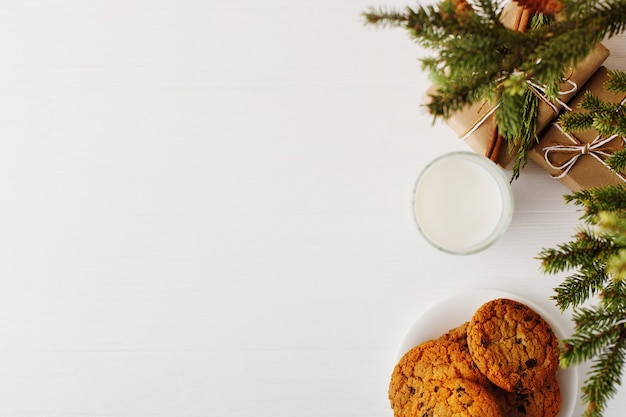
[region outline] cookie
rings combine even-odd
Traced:
[[[462,378],[482,384],[487,384],[488,380],[478,369],[472,360],[469,351],[460,344],[455,342],[442,340],[432,340],[416,346],[405,354],[394,368],[389,386],[388,396],[396,417],[413,416],[411,411],[423,389],[424,382],[431,380],[440,380],[452,378]]]
[[[446,333],[439,337],[439,340],[450,341],[459,343],[467,347],[467,327],[470,322],[466,322],[461,325],[455,328],[450,330]]]
[[[507,391],[525,394],[535,391],[543,386],[555,375],[558,365],[557,339],[549,324],[537,313],[524,304],[508,299],[496,299],[483,304],[474,314],[467,327],[467,341],[472,358],[480,370],[497,386]]]
[[[510,417],[556,417],[560,410],[562,401],[559,384],[555,375],[545,385],[539,389],[527,394],[519,394],[497,389],[492,392],[502,409],[505,416]]]
[[[499,404],[486,388],[474,382],[462,379],[454,378],[453,379],[433,380],[426,381],[418,403],[414,405],[414,412],[413,416],[418,417],[503,417]]]

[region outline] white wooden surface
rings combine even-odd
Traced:
[[[542,276],[535,257],[541,248],[565,241],[574,233],[579,213],[561,200],[567,190],[531,163],[515,183],[516,213],[507,234],[487,252],[465,258],[447,255],[430,248],[415,230],[410,210],[411,191],[418,172],[429,160],[445,152],[466,148],[441,122],[434,125],[419,103],[428,83],[416,60],[423,55],[402,30],[379,30],[363,26],[359,13],[371,5],[406,6],[405,0],[264,0],[0,0],[0,368],[0,417],[286,416],[363,417],[393,416],[385,396],[397,346],[409,325],[432,303],[456,290],[491,287],[516,292],[555,312],[550,296],[563,277]],[[607,67],[626,69],[626,50],[621,36],[605,43],[612,51]],[[626,405],[622,389],[605,417],[619,416]]]

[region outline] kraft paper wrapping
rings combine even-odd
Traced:
[[[493,105],[482,103],[477,103],[456,113],[444,121],[459,137],[463,137],[477,121],[481,120]],[[578,64],[569,79],[580,89],[609,56],[609,50],[599,43],[588,56]],[[472,134],[463,140],[477,153],[482,155],[486,154],[490,136],[494,126],[494,116],[490,115]],[[541,100],[538,107],[537,122],[537,134],[539,135],[543,130],[557,115],[551,106]],[[514,157],[508,152],[508,148],[505,144],[500,151],[497,162],[503,167],[507,167],[512,161]],[[567,103],[577,91],[573,91],[559,96],[561,102]],[[573,90],[572,85],[563,83],[561,91],[568,91]],[[559,103],[551,103],[560,111],[564,107]]]
[[[561,91],[566,93],[559,96],[560,101],[566,104],[576,93],[575,85],[579,90],[609,56],[609,50],[600,42],[585,59],[580,62],[573,71],[567,82],[562,83]],[[460,138],[464,137],[468,131],[492,109],[494,105],[487,103],[477,103],[453,114],[453,115],[444,121]],[[485,155],[489,144],[489,139],[494,128],[494,116],[490,114],[468,137],[463,138],[469,146],[478,154]],[[563,107],[560,103],[552,103],[553,108],[541,100],[538,107],[537,124],[537,135],[556,117]],[[501,20],[505,26],[512,28],[517,10],[517,4],[512,2],[506,6],[502,14]],[[515,151],[512,156],[509,152],[507,144],[502,144],[497,161],[499,165],[505,168],[514,160]],[[427,104],[430,95],[436,94],[436,89],[433,85],[428,91],[424,100]]]
[[[626,183],[626,177],[611,170],[607,165],[602,162],[606,156],[624,148],[624,138],[620,136],[615,137],[601,138],[596,131],[592,129],[584,131],[569,133],[570,137],[579,142],[579,146],[575,145],[571,151],[550,151],[546,160],[546,150],[558,144],[557,148],[569,147],[574,144],[555,122],[545,130],[538,144],[530,151],[529,158],[545,169],[553,177],[563,176],[559,180],[572,191],[613,184]],[[584,96],[585,91],[589,91],[604,101],[619,103],[624,99],[624,95],[604,90],[603,84],[608,80],[608,73],[606,67],[601,67],[568,103],[574,112],[581,112],[578,106]],[[555,169],[548,163],[548,159],[555,166],[571,164],[571,168]],[[584,144],[596,144],[590,146],[583,155]]]

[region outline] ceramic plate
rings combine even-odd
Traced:
[[[498,298],[507,298],[526,304],[542,316],[551,326],[559,339],[564,339],[566,335],[561,325],[550,315],[531,301],[517,295],[497,290],[477,290],[473,291],[467,291],[440,301],[422,314],[411,326],[400,343],[396,357],[396,363],[409,350],[416,345],[425,341],[437,338],[449,330],[459,326],[470,319],[476,310],[485,302]],[[562,404],[559,417],[570,417],[573,413],[578,395],[578,377],[576,367],[566,369],[559,369],[557,375],[559,382],[562,398]]]

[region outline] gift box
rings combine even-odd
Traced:
[[[576,191],[593,187],[622,183],[626,182],[626,177],[621,173],[613,171],[605,162],[606,158],[617,151],[624,149],[624,137],[615,135],[610,137],[603,138],[593,129],[571,133],[564,132],[562,127],[555,121],[543,133],[538,144],[532,148],[529,154],[529,158],[545,169],[552,177],[559,180],[572,191]],[[601,67],[597,71],[571,100],[569,104],[573,112],[580,112],[579,104],[583,99],[586,91],[591,92],[603,101],[618,103],[624,102],[624,95],[605,90],[604,85],[609,78],[606,67]]]
[[[476,103],[455,113],[445,120],[446,124],[477,153],[486,155],[491,142],[494,129],[494,112],[498,110],[490,103]],[[539,135],[546,126],[557,117],[559,113],[577,91],[596,71],[603,63],[610,54],[608,49],[603,44],[599,43],[586,58],[581,61],[571,73],[568,79],[563,82],[560,89],[559,100],[555,102],[549,102],[545,100],[539,100],[537,119],[537,134]],[[500,149],[496,161],[501,167],[507,167],[515,157],[515,151],[509,152],[508,145],[504,144]],[[506,6],[502,14],[503,25],[512,28],[517,10],[517,5],[513,2]],[[542,86],[529,82],[529,86],[534,89],[538,96],[543,95]],[[427,97],[437,93],[435,87],[431,87],[426,94],[425,102],[429,102]]]

